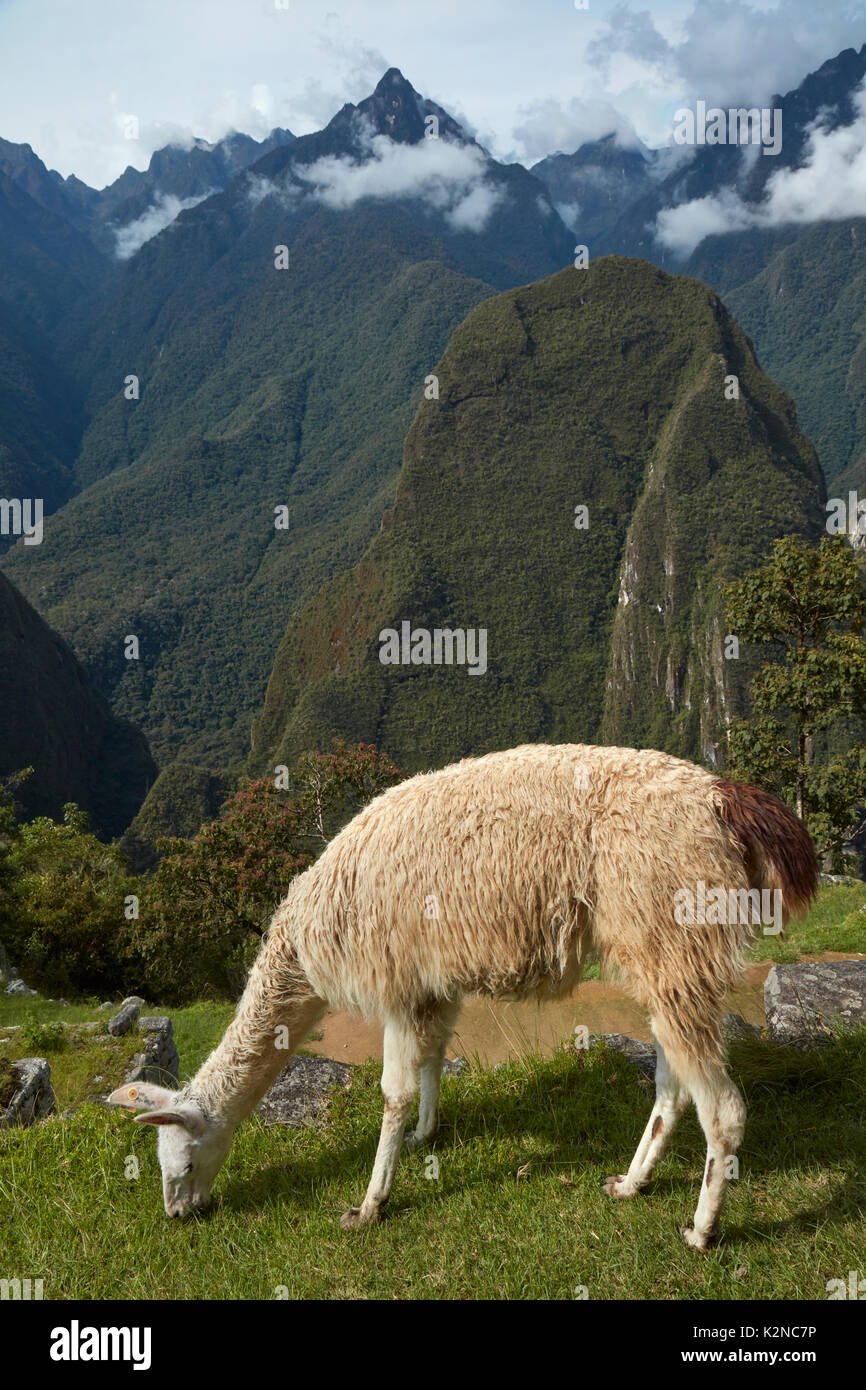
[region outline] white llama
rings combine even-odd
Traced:
[[[682,1231],[688,1244],[703,1250],[714,1240],[727,1181],[726,1162],[738,1149],[746,1116],[742,1098],[725,1070],[720,1024],[726,992],[738,979],[750,930],[747,918],[718,925],[678,920],[677,895],[703,882],[744,898],[766,889],[780,892],[785,918],[804,912],[816,889],[817,869],[812,843],[798,819],[775,798],[755,788],[722,780],[695,765],[658,752],[577,745],[529,745],[456,764],[403,782],[372,801],[332,840],[316,863],[294,881],[273,918],[234,1018],[217,1048],[181,1092],[144,1084],[115,1090],[109,1103],[143,1111],[135,1119],[158,1126],[165,1208],[173,1216],[205,1205],[236,1128],[261,1100],[292,1052],[329,1006],[384,1023],[383,1124],[372,1175],[363,1203],[341,1217],[345,1229],[377,1221],[391,1191],[406,1121],[420,1082],[420,1110],[412,1143],[427,1143],[436,1132],[442,1059],[465,994],[483,994],[497,998],[567,994],[578,981],[583,957],[594,949],[650,1013],[657,1053],[656,1102],[628,1172],[603,1184],[612,1197],[630,1197],[646,1184],[689,1098],[694,1100],[707,1143],[706,1166],[693,1226]],[[276,1045],[288,1030],[289,1053]]]

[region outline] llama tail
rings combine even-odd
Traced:
[[[818,881],[818,863],[812,841],[802,821],[774,795],[749,784],[716,779],[711,792],[711,800],[717,814],[739,842],[751,887],[781,891],[785,919],[803,917],[817,893]]]

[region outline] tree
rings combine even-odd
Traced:
[[[311,865],[331,837],[361,806],[402,776],[388,757],[369,745],[349,747],[337,740],[330,754],[313,752],[302,755],[279,788],[269,778],[249,782],[225,802],[218,819],[203,827],[192,840],[174,839],[159,842],[162,859],[146,891],[141,920],[127,924],[125,939],[129,959],[140,962],[142,982],[153,995],[170,1001],[199,997],[205,994],[236,995],[274,911],[295,876]]]
[[[866,826],[861,810],[866,796],[866,744],[857,741],[841,752],[831,752],[846,732],[845,722],[866,720],[866,646],[861,635],[866,614],[866,599],[853,554],[842,537],[824,538],[814,549],[794,535],[775,540],[772,561],[726,588],[728,630],[749,642],[772,644],[774,651],[752,682],[752,718],[733,722],[729,731],[727,767],[731,775],[772,790],[793,805],[810,830],[819,854],[840,868],[844,846]]]
[[[119,947],[127,900],[141,893],[141,883],[130,875],[127,861],[116,847],[102,843],[88,828],[88,815],[71,802],[64,806],[62,824],[44,816],[15,826],[9,842],[9,861],[14,874],[13,901],[4,930],[8,952],[27,984],[50,994],[82,994],[112,991],[124,987],[124,969]],[[6,829],[9,807],[0,809],[0,819]]]

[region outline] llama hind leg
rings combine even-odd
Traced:
[[[437,1132],[439,1123],[439,1103],[441,1076],[445,1053],[461,1004],[461,1000],[442,1006],[428,1032],[430,1050],[425,1056],[421,1066],[419,1116],[415,1131],[405,1135],[404,1144],[411,1150],[431,1140]]]
[[[682,1234],[687,1244],[701,1251],[710,1248],[717,1239],[719,1217],[729,1179],[728,1169],[742,1140],[745,1125],[746,1109],[742,1096],[722,1065],[718,1063],[687,1080],[707,1142],[707,1156],[699,1200],[692,1227],[682,1229]]]
[[[381,1085],[385,1103],[381,1132],[372,1174],[362,1206],[346,1211],[341,1218],[342,1229],[351,1229],[376,1222],[389,1198],[400,1154],[404,1129],[419,1085],[422,1053],[417,1032],[408,1023],[389,1021],[386,1025],[384,1037],[384,1060]]]
[[[650,1117],[627,1174],[607,1177],[602,1189],[610,1195],[622,1198],[633,1196],[647,1183],[671,1136],[678,1120],[689,1099],[689,1093],[679,1082],[671,1068],[660,1042],[656,1038],[656,1098]]]

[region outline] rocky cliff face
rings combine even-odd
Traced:
[[[713,762],[726,718],[740,706],[749,671],[726,655],[720,585],[760,563],[778,533],[815,534],[821,524],[822,482],[814,450],[798,429],[791,401],[761,373],[749,342],[708,287],[641,262],[610,257],[487,300],[465,319],[433,372],[439,392],[421,400],[406,442],[394,508],[358,565],[331,581],[291,620],[277,656],[262,716],[254,728],[252,766],[257,772],[337,735],[374,741],[408,771],[527,740],[595,741],[656,746]],[[465,661],[436,658],[436,631],[465,634]],[[487,642],[483,670],[477,644]]]
[[[119,836],[137,811],[157,773],[145,738],[136,728],[114,716],[104,699],[95,691],[71,650],[45,623],[1,574],[0,577],[0,777],[32,765],[34,773],[15,794],[28,816],[47,814],[59,819],[65,802],[73,801],[89,812],[94,830],[104,836]]]

